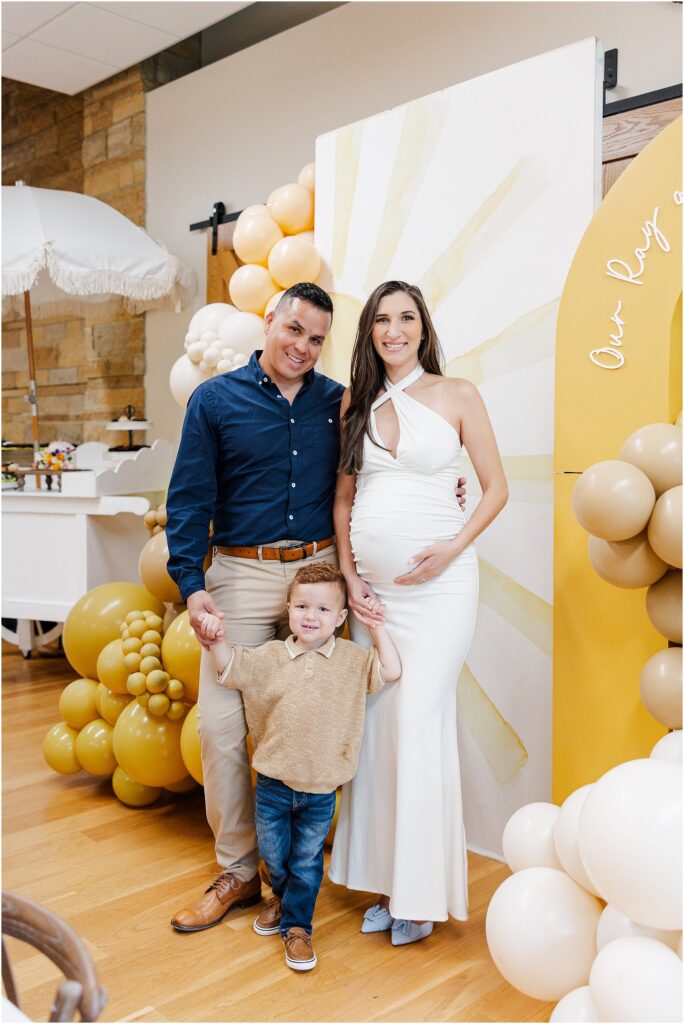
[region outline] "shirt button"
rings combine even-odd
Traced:
[[[296,456],[298,453],[298,451],[297,450],[293,450],[292,454]]]
[[[264,383],[267,383],[268,381],[268,377],[264,377],[263,380]]]
[[[291,423],[295,423],[295,422],[294,418],[291,418],[290,421]]]
[[[296,483],[294,482],[292,482],[291,485],[293,488],[296,487]]]
[[[333,422],[334,421],[330,418],[329,417],[328,422],[332,424]]]
[[[293,515],[289,515],[288,518],[289,520],[293,520],[294,516]]]

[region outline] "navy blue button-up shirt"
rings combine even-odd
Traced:
[[[178,585],[184,602],[193,593],[205,588],[203,563],[207,550],[210,519],[214,521],[213,543],[219,546],[258,545],[285,539],[319,541],[333,534],[332,509],[339,451],[339,409],[344,387],[311,369],[291,405],[259,365],[260,351],[255,352],[246,366],[206,381],[195,390],[188,403],[180,444],[168,492],[166,532],[170,555],[167,569]]]

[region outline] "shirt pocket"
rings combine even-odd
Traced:
[[[336,474],[339,457],[339,418],[324,414],[316,417],[312,425],[314,446],[317,462],[333,470]]]

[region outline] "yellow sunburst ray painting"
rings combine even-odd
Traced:
[[[418,284],[424,293],[444,349],[447,375],[470,378],[481,390],[496,434],[510,486],[510,504],[477,543],[480,560],[480,603],[474,640],[458,684],[459,730],[467,833],[471,847],[501,857],[501,833],[510,813],[526,802],[551,799],[554,350],[558,301],[574,253],[598,203],[601,49],[591,38],[453,87],[319,137],[316,150],[316,245],[323,258],[322,286],[332,292],[335,322],[323,350],[323,371],[348,384],[350,359],[359,313],[370,291],[382,281],[396,278]],[[465,458],[469,508],[474,508],[481,492],[472,466]]]

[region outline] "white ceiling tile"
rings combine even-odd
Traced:
[[[41,29],[32,34],[31,39],[122,69],[126,68],[151,55],[165,49],[176,41],[176,37],[158,29],[145,26],[96,7],[87,3],[79,3]]]
[[[5,31],[3,29],[2,34],[2,49],[3,51],[14,43],[18,41],[21,37]]]
[[[22,39],[3,54],[3,76],[37,86],[73,95],[92,85],[117,73],[118,69],[108,64],[96,61],[57,49],[29,39]]]
[[[2,16],[3,30],[22,36],[27,35],[40,26],[61,14],[75,4],[62,2],[31,2],[31,0],[6,0],[2,5]]]
[[[249,2],[206,2],[199,0],[192,2],[158,2],[143,0],[139,2],[125,2],[97,2],[92,5],[144,24],[162,29],[182,39],[224,19],[239,10],[250,5]]]

